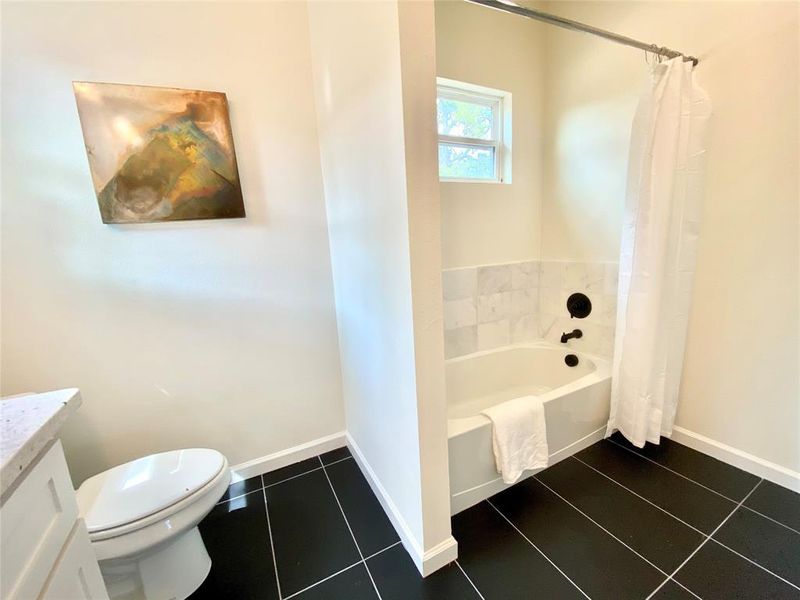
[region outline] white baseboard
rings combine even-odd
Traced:
[[[439,569],[456,560],[458,556],[458,551],[457,542],[452,535],[424,553],[421,564],[415,563],[422,576],[426,577]]]
[[[671,439],[693,449],[713,457],[796,492],[800,492],[800,473],[791,470],[699,434],[678,426],[674,426]]]
[[[501,477],[497,478],[474,487],[451,495],[451,516],[461,512],[473,506],[513,485],[504,483]],[[549,455],[548,460],[548,467],[553,465],[603,439],[606,429],[606,425],[561,449]],[[518,481],[522,480],[544,469],[539,469],[526,472]]]
[[[346,445],[346,432],[342,431],[334,434],[313,440],[287,449],[232,466],[232,481],[239,481],[278,469]]]
[[[418,570],[424,577],[428,575],[457,558],[457,542],[452,536],[428,550],[424,551],[403,517],[352,437],[347,433],[347,443],[355,459],[371,488],[398,534],[404,547],[409,554]]]

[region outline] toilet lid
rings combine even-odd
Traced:
[[[78,505],[89,532],[96,532],[128,524],[144,518],[168,507],[193,494],[219,474],[225,462],[223,455],[213,449],[183,449],[148,456],[120,465],[86,480],[77,491]]]

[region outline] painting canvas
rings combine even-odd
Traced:
[[[95,191],[104,223],[141,223],[197,219],[240,218],[245,214],[225,93],[144,86],[81,82],[74,82],[73,86]]]

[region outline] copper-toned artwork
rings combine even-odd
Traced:
[[[225,93],[142,86],[81,82],[73,82],[74,89],[93,183],[104,223],[138,223],[197,219],[238,218],[245,214]]]

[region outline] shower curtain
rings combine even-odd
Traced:
[[[661,435],[670,436],[676,412],[690,305],[702,198],[702,185],[705,157],[705,132],[710,113],[710,100],[695,82],[692,65],[679,57],[653,66],[633,121],[629,159],[625,217],[620,254],[618,300],[610,414],[606,436],[618,430],[636,446],[641,447],[647,442],[659,443]]]

